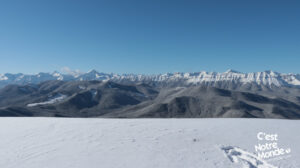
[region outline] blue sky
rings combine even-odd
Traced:
[[[235,69],[244,72],[270,70],[285,72],[300,73],[300,1],[254,0],[235,0],[140,0],[4,0],[0,0],[0,73],[9,72],[13,73],[20,72],[28,73],[49,72],[66,67],[86,71],[93,69],[103,72],[126,73],[142,73],[149,74],[171,72],[193,72],[202,70],[223,72],[229,69]]]

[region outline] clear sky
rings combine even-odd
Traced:
[[[202,70],[223,72],[230,68],[244,72],[270,70],[285,72],[300,73],[300,0],[293,0],[168,0],[19,0],[0,0],[0,73],[9,72],[13,73],[20,72],[26,73],[49,72],[67,67],[84,71],[95,69],[101,72],[128,73],[142,73],[149,74],[171,72],[193,72]]]

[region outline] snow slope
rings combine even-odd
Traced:
[[[29,107],[33,107],[41,105],[45,105],[57,103],[63,101],[66,97],[67,99],[67,96],[62,94],[59,94],[46,101],[45,102],[33,103],[26,105]]]
[[[300,129],[300,122],[292,120],[241,119],[96,119],[44,118],[0,118],[0,168],[107,168],[200,168],[272,168],[276,167],[285,168],[300,168],[300,146],[299,144],[300,136],[297,131]],[[291,154],[281,159],[265,160],[260,160],[254,153],[254,145],[258,144],[257,135],[258,132],[275,133],[280,137],[278,143],[280,147],[287,147],[291,148]]]

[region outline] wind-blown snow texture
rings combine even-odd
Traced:
[[[192,168],[238,168],[249,167],[250,163],[252,168],[300,168],[300,147],[299,142],[300,136],[297,131],[300,127],[300,121],[286,120],[246,119],[94,119],[36,118],[0,118],[0,168],[7,168],[110,168],[181,168],[185,167]],[[261,131],[271,133],[277,133],[279,136],[279,146],[283,147],[290,147],[292,151],[291,156],[278,160],[271,160],[260,163],[253,153],[254,147],[257,143],[256,134]]]

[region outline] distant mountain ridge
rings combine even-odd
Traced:
[[[15,74],[8,73],[4,74],[0,74],[0,87],[12,84],[22,85],[29,84],[37,84],[46,81],[50,80],[67,81],[87,81],[96,80],[107,81],[109,80],[114,82],[127,84],[136,83],[151,83],[156,85],[171,86],[186,86],[203,84],[207,84],[214,85],[217,83],[228,82],[241,85],[245,84],[252,83],[259,85],[270,86],[278,86],[276,87],[285,86],[300,86],[300,74],[288,74],[271,71],[258,72],[248,73],[244,73],[233,70],[229,70],[225,72],[220,73],[216,72],[207,72],[205,71],[189,73],[170,73],[154,75],[126,74],[120,75],[121,74],[106,73],[102,73],[95,70],[88,71],[90,72],[79,74],[64,74],[56,71],[52,73],[41,73],[30,75],[25,74],[21,73]]]

